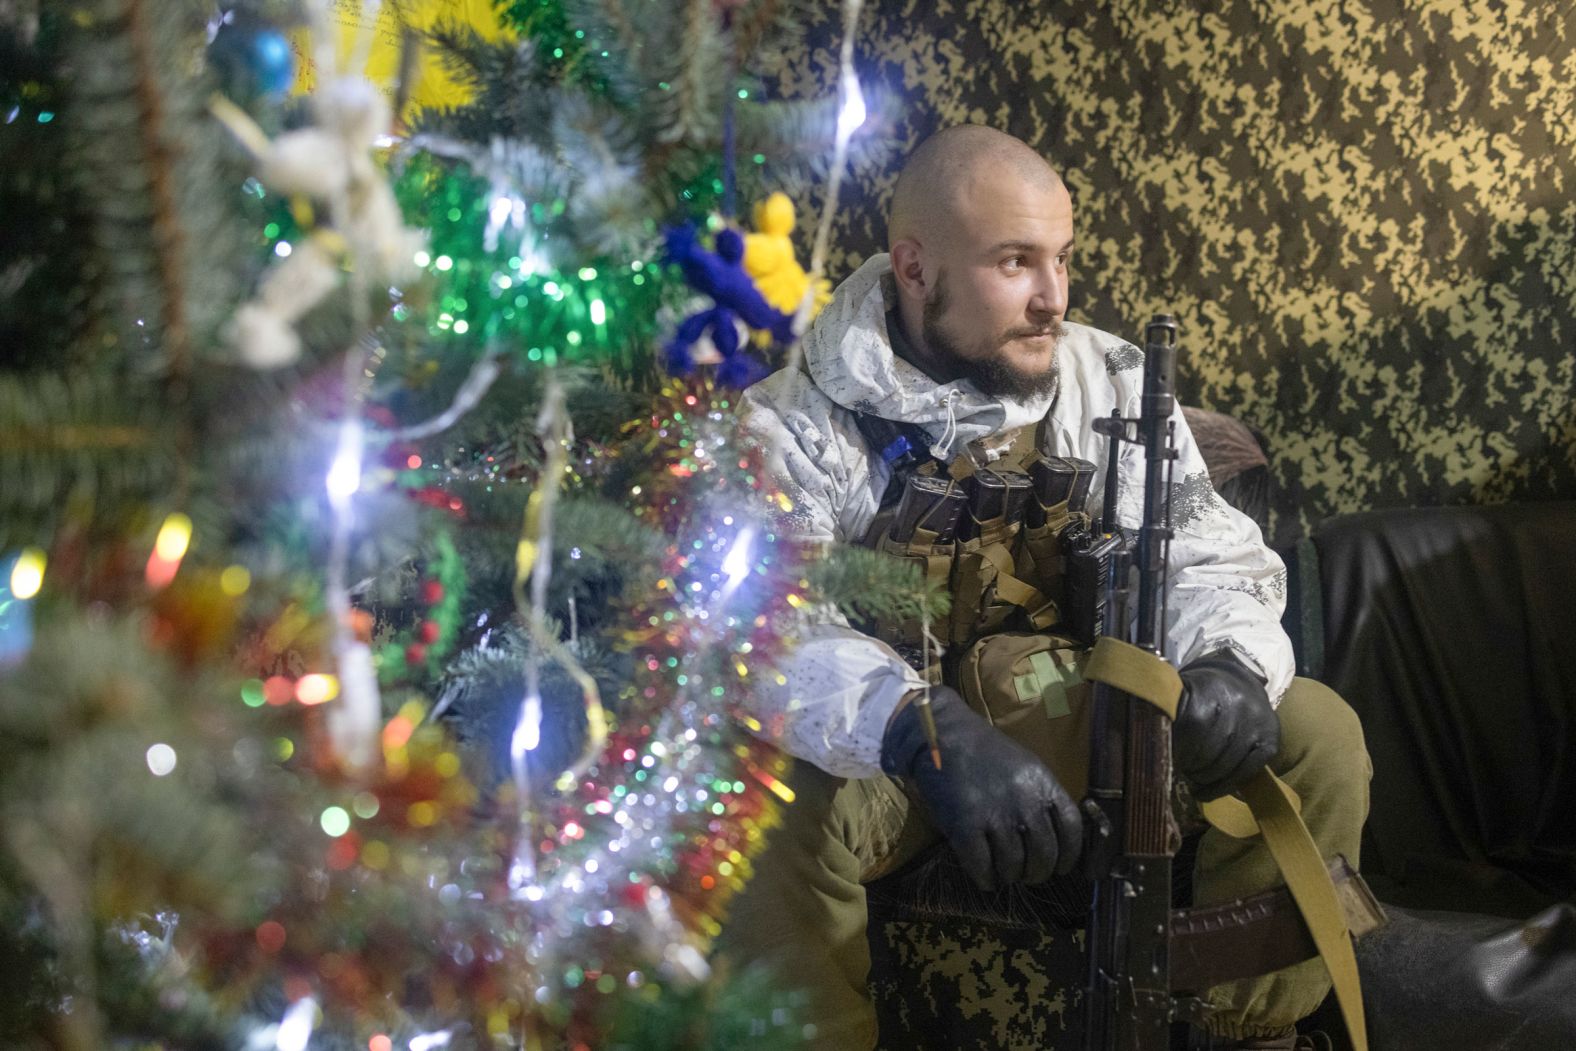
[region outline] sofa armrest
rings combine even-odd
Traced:
[[[1288,627],[1299,649],[1299,667],[1328,683],[1352,705],[1362,719],[1374,765],[1371,814],[1364,845],[1363,868],[1387,900],[1433,908],[1462,908],[1522,915],[1576,892],[1576,692],[1576,502],[1388,510],[1343,516],[1325,522],[1289,560],[1296,587],[1288,598]]]

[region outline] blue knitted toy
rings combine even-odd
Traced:
[[[768,374],[767,366],[741,347],[736,319],[742,320],[747,327],[769,333],[776,344],[788,343],[793,337],[793,318],[769,305],[743,267],[744,239],[736,229],[725,228],[716,235],[714,253],[700,246],[692,223],[669,229],[665,237],[667,258],[679,266],[690,286],[712,298],[715,305],[685,317],[664,349],[667,367],[674,374],[687,375],[694,370],[693,346],[708,333],[722,360],[715,379],[720,386],[743,388]]]

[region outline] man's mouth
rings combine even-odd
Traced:
[[[1060,337],[1063,330],[1061,324],[1054,322],[1046,327],[1027,328],[1011,330],[1007,333],[1004,342],[1015,340],[1040,340],[1049,339],[1053,341]]]

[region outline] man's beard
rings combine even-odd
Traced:
[[[989,353],[973,358],[963,355],[958,342],[945,332],[941,325],[948,303],[943,273],[938,273],[933,293],[924,303],[922,317],[922,336],[933,365],[948,382],[961,379],[969,380],[983,393],[992,397],[1007,397],[1019,401],[1030,401],[1053,392],[1057,386],[1059,375],[1059,355],[1054,351],[1064,333],[1059,319],[1034,329],[1014,329],[995,337]],[[1015,367],[995,352],[1014,338],[1043,334],[1050,338],[1053,350],[1051,361],[1043,371],[1029,372]]]

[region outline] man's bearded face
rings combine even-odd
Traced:
[[[993,302],[975,302],[973,310],[966,310],[961,302],[954,304],[945,271],[938,270],[933,289],[923,305],[922,334],[932,365],[945,381],[967,379],[986,395],[1026,402],[1054,391],[1058,380],[1057,344],[1063,333],[1060,317],[1020,313],[1012,322],[997,318]]]

